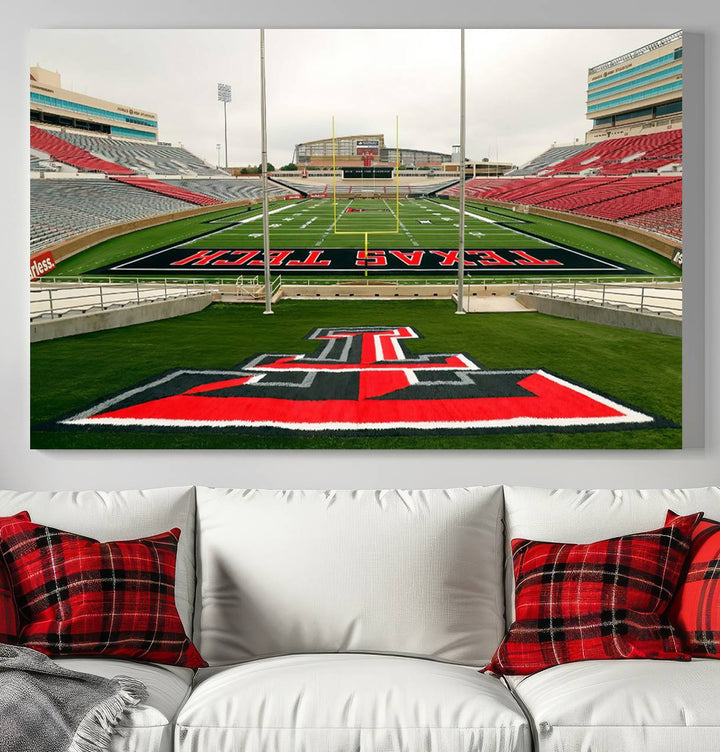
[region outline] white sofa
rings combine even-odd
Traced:
[[[181,527],[175,600],[184,626],[210,667],[200,671],[104,658],[59,658],[65,666],[106,676],[129,673],[148,685],[149,701],[128,715],[113,743],[113,752],[531,752],[712,752],[720,749],[720,661],[588,661],[557,666],[526,677],[497,678],[477,672],[492,656],[513,614],[513,584],[508,545],[513,537],[582,543],[661,526],[669,508],[679,513],[702,511],[709,517],[720,519],[720,488],[655,491],[570,491],[495,486],[427,491],[277,491],[177,488],[122,492],[0,492],[0,517],[27,509],[34,521],[104,540],[139,537]]]

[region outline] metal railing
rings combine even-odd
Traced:
[[[606,307],[631,309],[641,313],[648,313],[678,317],[682,317],[683,298],[682,283],[666,285],[629,284],[608,283],[595,285],[572,282],[574,283],[528,284],[518,286],[518,292],[557,299],[570,300],[577,302]]]
[[[374,285],[457,285],[457,278],[451,276],[436,278],[410,276],[404,277],[383,277],[370,275],[366,277],[314,277],[310,278],[289,276],[284,279],[284,285],[337,285],[342,284],[367,286]],[[532,285],[573,284],[566,278],[559,282],[557,277],[542,276],[534,277],[524,276],[520,277],[502,276],[483,277],[465,274],[465,284],[475,286],[509,285],[518,286]],[[621,276],[613,276],[608,280],[608,275],[600,276],[578,277],[576,281],[580,284],[619,284],[626,283],[651,285],[670,284],[681,284],[680,277],[655,277],[651,275]]]
[[[139,283],[82,284],[32,283],[30,293],[30,319],[48,318],[53,319],[70,314],[80,314],[185,297],[199,295],[209,291],[202,286],[179,283],[170,279],[155,283]]]
[[[94,275],[74,276],[56,276],[46,275],[32,284],[38,285],[47,284],[66,284],[73,283],[77,285],[93,285],[101,284],[132,285],[166,284],[171,285],[186,285],[198,287],[202,287],[204,291],[209,292],[215,291],[219,285],[236,284],[237,280],[250,280],[254,277],[214,277],[210,276],[194,277],[179,275],[166,277],[156,276],[98,276]]]
[[[207,275],[203,277],[187,277],[183,275],[168,277],[140,276],[136,277],[122,276],[54,276],[46,275],[35,284],[62,283],[91,284],[177,284],[200,286],[206,291],[217,291],[220,286],[259,283],[257,275],[236,277]],[[474,285],[489,285],[564,284],[572,283],[573,280],[585,284],[626,283],[651,285],[682,284],[681,276],[627,275],[575,275],[571,278],[554,276],[526,275],[517,277],[496,275],[484,277],[468,273],[464,276],[466,283]],[[345,276],[327,277],[323,276],[311,277],[287,276],[284,280],[284,284],[336,284],[347,283],[363,285],[384,284],[448,284],[456,282],[456,277],[450,269],[446,276],[432,277],[420,277],[413,275],[395,277],[384,275],[353,276],[352,271]]]
[[[228,294],[240,299],[256,300],[264,295],[264,287],[259,276],[242,276],[234,277],[174,277],[150,279],[141,277],[94,277],[90,283],[87,277],[46,276],[31,285],[31,320],[42,316],[56,318],[72,311],[80,313],[108,308],[205,293]],[[584,277],[571,281],[550,277],[485,277],[466,275],[465,282],[469,295],[482,293],[482,288],[492,289],[500,285],[514,287],[516,291],[606,305],[623,305],[645,312],[664,312],[679,316],[682,312],[682,281],[677,277],[629,276],[619,277]],[[342,286],[347,287],[381,287],[390,291],[410,287],[443,287],[450,293],[457,287],[456,277],[381,277],[377,276],[301,277],[274,275],[271,287],[273,298],[283,285],[306,287]]]
[[[235,280],[235,295],[238,297],[254,297],[258,294],[259,282],[258,275],[252,277],[240,276]]]

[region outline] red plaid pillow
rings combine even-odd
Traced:
[[[614,538],[589,544],[564,544],[516,539],[512,541],[513,563],[516,583],[515,594],[516,618],[485,671],[497,674],[527,674],[558,664],[588,659],[643,658],[688,659],[666,614],[682,572],[689,549],[689,537],[701,514],[678,518],[670,525],[657,530]]]
[[[712,520],[702,519],[693,531],[685,578],[681,582],[668,613],[671,622],[677,629],[684,642],[686,648],[693,656],[720,658],[720,523]],[[672,512],[668,512],[666,524],[672,524],[679,516]]]
[[[14,601],[8,573],[2,557],[0,554],[0,643],[15,643],[17,636],[19,627],[18,622],[18,616]],[[16,516],[26,520],[30,520],[30,516],[26,511]],[[12,518],[6,518],[0,517],[0,524],[4,521]]]
[[[92,539],[33,523],[21,516],[0,520],[0,551],[6,563],[15,599],[23,625],[17,643],[51,655],[106,655],[196,668],[206,665],[184,631],[175,603],[175,565],[179,529],[142,539],[102,543]]]

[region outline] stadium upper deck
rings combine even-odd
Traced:
[[[678,31],[663,38],[588,69],[587,116],[593,123],[592,129],[587,133],[586,141],[593,142],[600,140],[680,128],[682,124],[682,93],[683,81],[682,32]]]
[[[334,152],[336,165],[341,166],[357,166],[363,164],[381,163],[394,164],[398,156],[401,164],[408,166],[418,166],[428,164],[441,164],[451,162],[452,154],[426,150],[390,147],[385,144],[384,134],[358,134],[353,135],[322,139],[297,144],[294,149],[293,162],[300,165],[311,165],[328,166],[332,164]]]
[[[30,121],[36,123],[105,134],[120,138],[156,142],[158,134],[158,122],[156,113],[83,94],[62,88],[60,74],[35,66],[30,69]]]

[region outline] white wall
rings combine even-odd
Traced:
[[[592,3],[570,0],[514,0],[508,3],[444,3],[437,0],[342,0],[275,0],[270,4],[217,0],[210,4],[189,0],[125,0],[115,3],[99,3],[88,0],[36,1],[7,4],[0,29],[0,329],[2,333],[0,381],[0,488],[111,488],[193,483],[271,487],[445,486],[453,484],[514,483],[587,487],[720,485],[720,311],[716,291],[720,290],[720,236],[717,183],[720,166],[717,144],[720,137],[718,105],[720,21],[717,0],[608,0]],[[685,450],[664,452],[442,451],[346,451],[342,452],[196,451],[29,451],[28,240],[28,154],[26,30],[32,27],[204,27],[377,26],[474,27],[685,27],[685,43],[686,297],[689,301],[685,319]],[[705,138],[715,128],[714,140]]]

